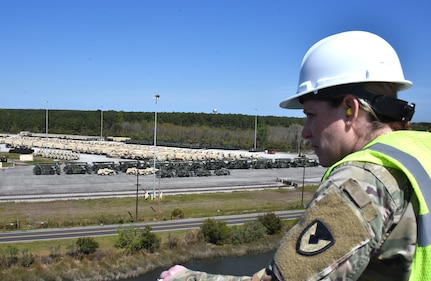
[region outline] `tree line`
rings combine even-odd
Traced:
[[[197,113],[167,112],[158,112],[157,117],[157,141],[164,143],[187,143],[206,144],[212,147],[216,146],[243,149],[252,149],[256,145],[256,149],[271,149],[297,152],[308,143],[301,141],[301,133],[305,118],[292,117],[260,116],[237,114],[219,114]],[[48,132],[52,134],[101,136],[105,139],[109,136],[129,137],[134,141],[152,142],[154,135],[154,122],[155,116],[154,112],[101,111],[65,110],[21,109],[0,109],[0,133],[15,134],[25,130],[34,133],[46,133],[46,122],[48,118]],[[430,130],[431,123],[413,123],[411,128],[421,130]]]
[[[190,143],[207,144],[212,147],[217,146],[244,149],[253,149],[256,142],[256,148],[264,149],[297,150],[304,118],[267,116],[257,116],[238,114],[219,114],[168,112],[158,112],[157,117],[157,141],[168,143]],[[23,109],[0,109],[0,133],[15,134],[25,130],[34,133],[46,133],[46,122],[48,118],[48,132],[52,134],[102,136],[106,139],[109,136],[129,137],[133,140],[140,141],[152,142],[154,137],[154,122],[155,116],[154,112],[99,111],[63,110]]]

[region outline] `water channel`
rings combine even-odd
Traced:
[[[250,276],[254,273],[262,268],[266,267],[268,263],[274,255],[274,251],[256,254],[251,254],[239,257],[230,257],[217,259],[192,261],[184,265],[191,269],[210,273],[230,275],[241,276],[245,275]],[[156,281],[163,269],[158,269],[141,276],[124,280],[122,281]]]

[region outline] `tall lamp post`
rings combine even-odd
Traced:
[[[46,101],[46,117],[45,115],[46,122],[45,127],[46,125],[46,139],[45,154],[47,154],[48,146],[48,101]]]
[[[301,204],[304,208],[305,207],[304,202],[304,196],[305,180],[305,171],[307,160],[306,156],[301,154],[301,150],[300,149],[300,154],[302,158],[303,166],[303,176],[302,181]],[[302,140],[301,142],[300,140],[299,145],[301,145]]]
[[[255,118],[255,123],[254,138],[254,150],[256,153],[257,149],[257,109],[254,110],[256,111]]]
[[[100,129],[100,141],[104,140],[103,139],[103,106],[101,109],[101,114]]]
[[[157,143],[156,145],[157,137],[157,109],[155,109],[155,113],[154,128],[154,150],[153,169],[154,167],[153,176],[153,199],[155,199],[156,173],[156,149]],[[159,96],[158,94],[153,97],[155,99],[155,103],[157,106],[157,102],[160,98],[160,94]]]
[[[135,217],[135,221],[137,224],[138,220],[138,204],[139,188],[139,170],[137,166],[136,173],[137,177],[136,188],[136,202],[135,206],[136,204]]]

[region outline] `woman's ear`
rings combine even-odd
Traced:
[[[351,124],[353,121],[357,119],[359,111],[359,103],[356,96],[348,94],[344,97],[343,101],[343,105],[345,112],[345,118],[346,124]]]

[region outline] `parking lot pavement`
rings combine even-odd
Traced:
[[[229,188],[233,189],[246,186],[283,186],[282,182],[290,182],[299,185],[313,183],[318,183],[326,169],[321,167],[266,169],[231,169],[229,176],[192,177],[158,178],[154,181],[153,175],[140,176],[128,175],[121,172],[111,176],[102,176],[95,174],[80,174],[68,175],[63,172],[59,175],[33,175],[33,166],[24,166],[7,167],[0,170],[0,201],[9,196],[25,196],[59,194],[74,195],[72,194],[106,193],[136,192],[137,185],[140,191],[146,191],[150,192],[154,190],[165,192],[170,191],[184,192],[196,189]],[[101,155],[81,154],[78,162],[85,162],[91,165],[93,162],[112,161],[116,163],[127,160],[111,158]],[[280,153],[274,154],[266,154],[258,151],[259,156],[270,159],[283,158],[293,158],[298,155]],[[4,145],[0,145],[0,152],[5,150]],[[309,158],[316,158],[312,154]]]
[[[22,167],[11,167],[2,169],[0,176],[0,197],[16,195],[70,194],[84,193],[136,191],[137,183],[140,190],[151,192],[154,188],[158,191],[173,190],[179,191],[188,189],[229,187],[233,188],[241,186],[257,186],[274,185],[282,180],[296,183],[301,187],[303,180],[305,184],[314,183],[318,183],[325,170],[323,167],[291,168],[269,169],[236,169],[230,170],[231,174],[227,176],[220,176],[176,178],[156,178],[155,183],[153,175],[141,176],[128,175],[124,173],[120,173],[110,176],[102,176],[95,174],[71,175],[67,175],[63,173],[59,175],[34,175],[32,171],[32,166],[26,166]]]

